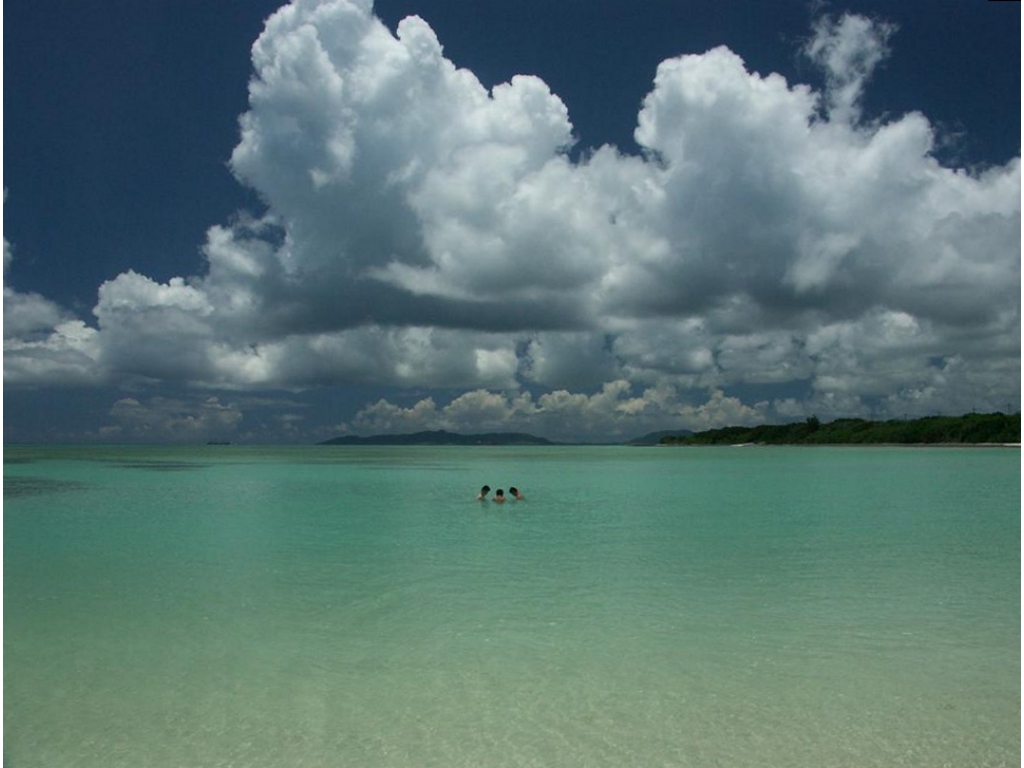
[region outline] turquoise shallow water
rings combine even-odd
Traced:
[[[426,766],[615,766],[1016,766],[1020,764],[1020,452],[1012,449],[587,448],[18,448],[4,450],[4,752],[7,767]],[[501,506],[472,500],[481,484],[521,487],[527,500]]]

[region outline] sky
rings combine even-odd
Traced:
[[[347,434],[522,431],[561,441],[617,442],[653,431],[852,417],[880,419],[1020,409],[1020,5],[1008,2],[851,0],[847,3],[580,0],[454,3],[449,0],[219,0],[49,0],[4,8],[4,442],[167,442],[312,443]]]

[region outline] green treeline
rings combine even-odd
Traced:
[[[1020,443],[1021,433],[1019,413],[1009,415],[1001,413],[972,414],[956,417],[937,416],[910,420],[871,421],[860,419],[841,419],[828,423],[821,423],[814,415],[802,422],[779,425],[765,425],[754,427],[725,427],[683,436],[662,438],[662,445],[731,445],[748,443],[782,445],[887,444],[949,444]]]

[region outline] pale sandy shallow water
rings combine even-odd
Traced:
[[[4,751],[10,768],[41,766],[451,766],[1015,766],[1020,764],[1020,450],[982,449],[289,448],[193,447],[189,448],[5,448],[5,642]],[[471,500],[482,483],[523,488],[527,501],[501,506]]]

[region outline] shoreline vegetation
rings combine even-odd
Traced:
[[[961,416],[933,416],[910,420],[872,421],[845,417],[825,424],[813,415],[802,422],[751,427],[728,427],[693,433],[662,437],[657,444],[673,446],[760,445],[869,445],[966,446],[970,445],[1019,446],[1021,437],[1020,412],[1009,415],[998,412],[987,414],[969,414]]]

